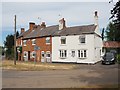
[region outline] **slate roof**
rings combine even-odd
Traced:
[[[73,35],[88,34],[94,33],[96,27],[97,26],[93,24],[91,25],[77,26],[71,27],[67,27],[62,30],[59,30],[59,25],[48,26],[48,27],[41,29],[40,25],[37,29],[36,29],[31,32],[25,36],[24,35],[24,39],[34,38],[39,37],[54,36],[60,36]],[[28,32],[27,30],[26,32]]]

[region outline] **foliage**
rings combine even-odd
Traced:
[[[116,35],[116,30],[117,32],[115,25],[111,22],[110,22],[107,27],[106,30],[106,37],[108,41],[116,41],[118,37]]]
[[[6,49],[6,53],[4,54],[6,54],[6,58],[9,59],[13,59],[14,57],[14,35],[9,35],[6,37],[6,41],[4,41],[4,45]]]
[[[118,1],[115,5],[114,7],[111,11],[112,16],[109,18],[112,19],[114,27],[116,28],[114,34],[115,32],[115,34],[117,38],[116,37],[115,41],[120,41],[120,0],[118,0]]]
[[[120,54],[118,54],[117,57],[117,61],[120,65]]]

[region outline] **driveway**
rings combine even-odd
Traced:
[[[87,87],[93,85],[99,86],[100,85],[113,85],[113,84],[117,85],[118,83],[118,64],[112,65],[102,65],[99,63],[94,65],[76,64],[76,69],[70,70],[58,70],[40,71],[19,71],[3,70],[2,75],[2,87],[5,88],[74,88]]]

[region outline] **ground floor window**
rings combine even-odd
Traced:
[[[46,53],[46,57],[49,58],[50,58],[50,51],[47,51]]]
[[[81,58],[86,58],[87,56],[87,50],[78,50],[78,57]]]
[[[45,55],[44,51],[41,51],[41,58],[44,58],[45,56]]]
[[[22,56],[27,57],[27,52],[25,50],[23,53],[24,55]]]
[[[36,52],[34,51],[30,54],[32,54],[32,58],[35,58],[36,56]]]
[[[75,51],[73,49],[71,52],[71,56],[74,57],[75,57]]]
[[[67,56],[67,50],[59,50],[60,56],[60,58],[66,58]]]

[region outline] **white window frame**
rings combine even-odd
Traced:
[[[83,50],[78,50],[78,58],[87,58],[87,50],[85,49],[81,49]]]
[[[75,50],[71,50],[71,57],[75,57],[76,53],[75,54]],[[73,54],[73,52],[74,52],[74,53]]]
[[[36,52],[34,51],[32,51],[31,56],[33,58],[37,57],[36,56]]]
[[[50,38],[51,37],[46,37],[46,42],[46,44],[50,44]],[[48,41],[49,39],[49,42],[47,42]]]
[[[51,56],[50,51],[46,51],[46,58],[50,58]],[[48,57],[48,55],[49,53],[50,57]]]
[[[36,39],[32,39],[32,45],[36,45]]]
[[[86,42],[86,36],[84,35],[80,35],[79,38],[79,43],[81,44],[85,44]],[[84,43],[82,40],[84,37]]]
[[[66,37],[64,36],[60,38],[60,41],[61,45],[66,45]],[[65,39],[65,43],[62,43],[62,40]]]
[[[41,56],[42,59],[45,58],[45,52],[43,51],[41,51]],[[42,54],[44,54],[44,56],[43,58]]]
[[[27,51],[25,51],[24,50],[23,55],[24,58],[27,57]]]
[[[23,45],[26,46],[27,42],[27,40],[23,40]]]
[[[67,50],[62,49],[60,50],[59,51],[59,57],[62,58],[67,58]]]

